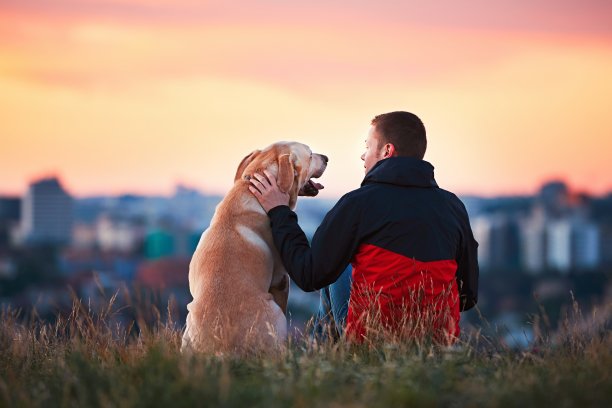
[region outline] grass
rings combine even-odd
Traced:
[[[612,400],[612,338],[609,328],[610,306],[588,317],[582,316],[576,304],[567,313],[556,332],[536,327],[537,338],[528,350],[512,350],[494,335],[483,336],[485,327],[466,336],[454,348],[443,348],[424,342],[415,343],[378,341],[357,345],[345,342],[316,341],[306,336],[290,340],[286,351],[272,357],[225,358],[199,355],[188,357],[179,354],[181,329],[172,319],[170,311],[146,311],[157,318],[149,324],[137,313],[134,322],[122,324],[116,320],[125,310],[114,310],[115,296],[96,308],[75,299],[71,313],[48,324],[33,316],[26,319],[17,311],[4,307],[0,317],[0,407],[40,406],[94,406],[139,407],[162,406],[287,406],[308,407],[331,406],[371,407],[410,406],[519,406],[608,406]]]

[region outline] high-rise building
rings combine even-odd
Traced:
[[[504,214],[483,214],[474,218],[472,224],[473,231],[475,238],[479,244],[478,253],[479,264],[482,270],[493,269],[503,270],[518,269],[519,265],[520,248],[519,231],[516,221],[511,217]]]
[[[599,267],[601,263],[601,255],[600,251],[601,245],[601,235],[598,226],[592,222],[587,220],[574,220],[572,235],[572,247],[573,263],[576,268],[581,269],[593,269]]]
[[[21,237],[24,243],[67,243],[71,241],[74,207],[73,199],[64,189],[57,178],[46,178],[31,183],[22,201],[21,214]]]
[[[536,274],[545,269],[547,265],[545,256],[547,252],[547,236],[546,225],[547,221],[542,208],[536,208],[530,216],[522,220],[521,237],[521,244],[522,264],[526,271],[530,273]]]
[[[561,219],[550,222],[547,227],[547,233],[548,243],[546,255],[547,265],[553,269],[562,272],[568,272],[572,266],[572,225],[568,219]]]
[[[599,266],[600,262],[600,234],[597,226],[588,220],[582,217],[576,216],[576,217],[561,219],[550,223],[548,227],[548,245],[547,258],[549,267],[557,270],[561,272],[568,272],[573,269],[583,270],[586,269],[593,269]]]

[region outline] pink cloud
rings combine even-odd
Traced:
[[[445,1],[404,1],[382,0],[377,2],[365,1],[334,1],[312,0],[308,2],[282,2],[275,0],[264,0],[256,2],[231,2],[216,0],[200,1],[192,0],[4,0],[3,9],[40,14],[71,16],[77,18],[90,17],[152,21],[215,22],[238,23],[307,22],[314,25],[328,23],[343,25],[349,22],[361,22],[367,25],[372,22],[466,29],[476,29],[585,34],[611,36],[612,32],[612,2],[605,0],[586,0],[579,2],[572,0],[515,1],[509,0],[473,0],[469,2]]]

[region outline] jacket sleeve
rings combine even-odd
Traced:
[[[457,258],[457,282],[459,289],[460,311],[466,311],[472,308],[477,304],[478,298],[478,290],[479,268],[477,254],[478,242],[474,239],[467,212],[463,204],[459,200],[459,211],[461,227],[461,240],[459,246],[459,252]]]
[[[270,210],[268,214],[270,218],[274,241],[286,270],[295,283],[304,291],[314,291],[335,282],[349,263],[359,244],[358,231],[358,220],[359,216],[357,206],[350,202],[345,196],[330,210],[313,236],[311,246],[297,222],[297,215],[286,206],[279,206]]]

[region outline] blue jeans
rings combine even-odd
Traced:
[[[329,335],[336,339],[343,334],[347,316],[352,280],[352,268],[350,264],[335,282],[328,286],[320,290],[320,303],[315,325],[315,334],[324,337]]]

